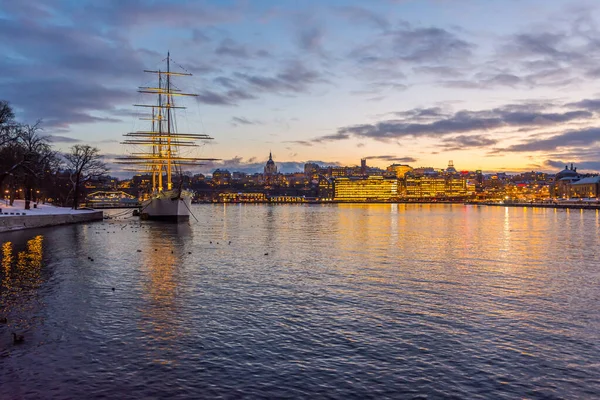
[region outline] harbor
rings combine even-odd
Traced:
[[[258,1],[178,0],[94,1],[0,0],[0,317],[0,400],[276,399],[345,400],[430,399],[507,400],[600,399],[600,93],[595,82],[600,76],[600,2],[591,0],[451,1],[429,0]]]

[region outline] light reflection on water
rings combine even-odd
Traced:
[[[491,398],[590,398],[600,392],[600,309],[599,212],[453,205],[378,205],[197,205],[193,210],[199,220],[188,225],[165,225],[131,219],[2,234],[1,311],[9,320],[0,330],[0,398],[79,397],[93,398],[188,397],[409,397],[419,395],[434,397]],[[26,335],[26,343],[15,347],[9,338],[12,330]]]

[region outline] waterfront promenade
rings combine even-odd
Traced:
[[[89,209],[83,209],[75,210],[65,207],[58,207],[47,204],[37,204],[37,208],[32,206],[36,203],[31,203],[31,209],[24,210],[24,200],[15,200],[13,206],[4,203],[0,203],[0,233],[10,231],[33,228],[37,228],[60,225],[75,223],[97,221],[103,219],[103,212]]]
[[[506,203],[492,202],[468,203],[466,204],[477,205],[493,206],[516,207],[541,208],[571,209],[581,209],[600,210],[600,203],[596,202],[584,201],[579,202],[510,202]]]

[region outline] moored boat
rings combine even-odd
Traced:
[[[186,157],[180,154],[180,147],[197,147],[196,140],[212,140],[210,136],[204,134],[176,132],[175,110],[187,108],[176,103],[175,96],[194,97],[198,95],[191,93],[184,93],[173,85],[173,78],[192,76],[187,72],[172,71],[170,53],[165,60],[166,70],[145,70],[144,72],[158,75],[158,83],[156,87],[140,87],[138,92],[154,96],[154,104],[138,104],[134,106],[150,108],[151,112],[149,116],[141,119],[151,121],[151,129],[142,131],[130,132],[124,135],[127,139],[120,143],[142,148],[142,151],[134,152],[118,159],[117,163],[136,165],[151,176],[151,191],[143,200],[140,216],[145,219],[180,222],[189,220],[192,193],[183,189],[181,183],[182,167],[202,165],[206,161],[217,160],[210,158]],[[179,185],[175,189],[173,180],[173,176],[180,176]]]

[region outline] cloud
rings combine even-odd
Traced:
[[[222,93],[218,93],[213,91],[207,90],[203,90],[197,94],[196,100],[200,103],[211,105],[219,105],[236,106],[238,101],[239,100],[243,100],[254,99],[257,97],[241,89],[237,89],[235,90],[230,90]]]
[[[600,99],[584,99],[579,101],[566,104],[567,107],[578,108],[585,109],[585,110],[597,112],[600,111]]]
[[[412,163],[417,162],[417,159],[412,157],[400,157],[392,155],[380,155],[376,156],[368,156],[364,157],[365,159],[370,160],[380,160],[394,162],[408,163]]]
[[[343,6],[335,9],[339,15],[349,20],[354,23],[359,23],[378,28],[385,32],[390,28],[390,23],[387,18],[370,10],[361,7],[351,6]]]
[[[310,85],[315,83],[324,81],[320,74],[315,70],[307,68],[302,62],[296,60],[287,63],[280,72],[273,76],[256,75],[252,75],[241,73],[234,74],[246,83],[258,90],[265,92],[281,93],[290,92],[303,92],[307,91]]]
[[[296,141],[287,141],[284,143],[292,143],[304,146],[309,146],[307,147],[313,146],[313,143],[310,141],[298,140],[294,140]]]
[[[316,138],[316,142],[342,140],[352,137],[361,138],[369,138],[384,141],[407,137],[441,137],[463,133],[482,131],[491,131],[507,127],[517,128],[530,126],[535,127],[554,125],[571,121],[586,120],[592,118],[593,114],[586,110],[582,110],[559,112],[546,112],[527,110],[516,110],[512,104],[507,106],[486,110],[476,111],[462,110],[452,114],[445,115],[438,109],[416,109],[395,113],[402,118],[385,120],[372,124],[363,124],[347,126],[338,128],[337,133]],[[423,120],[423,116],[432,117],[428,120]],[[463,141],[468,139],[461,137]]]
[[[582,172],[587,171],[592,172],[596,172],[600,171],[600,161],[578,161],[574,163],[578,170],[578,172]],[[554,168],[562,170],[565,166],[571,164],[573,161],[565,162],[566,161],[550,160],[543,161],[545,166]]]
[[[484,135],[462,135],[454,137],[444,139],[443,143],[448,151],[461,150],[472,148],[480,148],[485,147],[492,146],[498,143],[498,140]]]
[[[563,147],[586,146],[590,146],[594,144],[600,143],[600,128],[594,127],[566,132],[562,134],[556,135],[543,139],[530,139],[524,143],[513,145],[497,151],[515,152],[536,151],[551,151]]]
[[[253,57],[269,57],[269,52],[265,50],[251,50],[245,45],[240,44],[236,42],[230,38],[227,38],[222,40],[218,47],[215,50],[215,54],[222,56],[229,56],[229,57],[245,59]]]
[[[51,143],[79,143],[82,141],[81,140],[74,138],[64,136],[56,135],[45,135],[44,137]]]
[[[509,42],[503,47],[503,53],[519,57],[539,57],[551,61],[571,61],[577,59],[579,55],[577,52],[567,50],[568,46],[567,41],[568,38],[566,34],[562,33],[533,32],[531,33],[522,33],[511,36]]]
[[[417,73],[428,74],[438,77],[443,78],[451,78],[455,79],[464,76],[464,72],[455,67],[449,66],[440,65],[436,66],[426,66],[422,66],[414,67],[412,70]]]
[[[470,57],[476,45],[460,38],[455,34],[445,29],[434,27],[403,27],[377,36],[369,42],[353,49],[349,55],[351,59],[363,65],[386,66],[390,67],[401,63],[424,64],[435,65],[439,63],[444,66],[457,61],[463,62]]]
[[[179,2],[175,4],[156,2],[146,2],[134,1],[124,2],[111,0],[113,1],[95,2],[76,8],[72,11],[75,17],[86,19],[91,15],[96,19],[107,25],[124,29],[130,29],[134,27],[155,27],[159,24],[164,27],[189,28],[196,28],[200,25],[215,25],[220,23],[231,22],[244,17],[244,9],[236,5],[232,6],[213,6],[209,3],[191,2]]]
[[[313,52],[322,52],[322,44],[324,36],[324,29],[319,26],[310,26],[302,29],[299,35],[299,43],[301,48],[306,51]]]
[[[249,57],[249,51],[245,46],[238,44],[231,39],[227,38],[222,41],[215,51],[217,55],[225,56],[229,56],[241,58],[245,58]]]
[[[233,116],[231,120],[231,124],[234,126],[245,125],[253,125],[262,124],[262,122],[257,120],[253,120],[242,117],[237,117]]]
[[[40,78],[36,80],[29,80],[26,89],[22,89],[14,84],[0,83],[0,91],[15,104],[25,120],[33,120],[42,119],[45,127],[68,127],[72,124],[79,123],[102,122],[119,122],[120,119],[110,117],[106,115],[101,115],[97,112],[110,113],[115,104],[119,104],[133,99],[133,95],[126,91],[115,88],[110,88],[94,83],[82,83],[66,79],[50,79]]]

